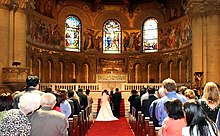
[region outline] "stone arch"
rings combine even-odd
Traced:
[[[59,25],[64,27],[65,23],[65,21],[66,17],[70,15],[74,15],[78,17],[80,20],[82,24],[82,28],[91,28],[91,25],[92,23],[88,15],[80,8],[73,6],[67,6],[69,7],[64,7],[60,12],[58,16],[58,23],[61,24]]]
[[[118,21],[121,25],[122,29],[127,29],[129,28],[129,24],[130,24],[128,19],[124,14],[119,11],[113,11],[109,10],[111,11],[106,11],[102,13],[98,16],[97,17],[95,20],[94,27],[95,25],[96,29],[100,29],[102,30],[104,22],[105,22],[110,19],[114,19]]]
[[[148,9],[144,11],[139,14],[134,20],[134,28],[139,28],[141,29],[143,24],[146,19],[150,17],[155,17],[153,18],[157,19],[158,23],[158,28],[159,26],[159,25],[164,23],[164,19],[163,15],[159,10],[155,9]]]

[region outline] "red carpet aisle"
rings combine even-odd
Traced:
[[[107,122],[101,121],[95,121],[92,126],[87,135],[85,136],[134,136],[133,132],[132,132],[128,123],[126,119],[127,118],[120,118],[119,120],[115,121],[105,121]]]

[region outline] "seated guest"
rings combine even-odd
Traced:
[[[182,129],[182,136],[218,136],[218,133],[216,124],[208,118],[208,117],[202,109],[201,105],[196,101],[192,100],[187,102],[186,102],[183,107],[184,107],[185,117],[186,115],[187,126]]]
[[[167,112],[165,111],[164,104],[167,100],[171,98],[175,98],[179,99],[182,103],[185,103],[187,101],[186,97],[177,93],[176,92],[176,83],[173,79],[167,78],[169,79],[165,79],[162,83],[166,92],[166,96],[163,97],[157,101],[157,104],[155,110],[155,114],[156,118],[159,122],[159,125],[162,125],[163,119],[167,117]]]
[[[162,135],[165,136],[181,136],[181,134],[182,128],[186,126],[186,122],[184,118],[184,114],[182,108],[182,102],[178,99],[174,98],[170,98],[172,99],[167,100],[164,105],[165,105],[165,109],[168,115],[169,116],[165,118],[162,125]]]
[[[1,121],[3,117],[7,112],[9,110],[12,108],[12,104],[13,100],[12,95],[9,93],[2,93],[0,96],[0,121]]]
[[[30,119],[32,128],[31,129],[31,136],[67,136],[68,134],[67,129],[68,123],[66,119],[64,114],[54,110],[52,110],[55,105],[56,101],[56,97],[54,94],[48,93],[46,93],[41,96],[41,105],[42,107],[31,115],[29,118]]]
[[[201,102],[202,107],[204,111],[208,116],[211,120],[215,122],[217,117],[217,113],[218,113],[220,107],[219,102],[220,102],[219,95],[219,90],[217,86],[214,82],[209,82],[205,85],[203,94],[202,99],[198,100]]]
[[[1,117],[0,130],[0,135],[3,136],[29,136],[30,134],[31,128],[31,124],[26,115],[30,114],[40,107],[40,95],[36,93],[26,93],[20,97],[20,100],[18,104],[19,109],[13,109],[8,110],[7,108],[7,107],[11,107],[12,100],[9,96],[7,99],[5,110],[7,110],[9,111],[5,111],[5,114]],[[0,98],[0,108],[1,106],[1,109],[4,104],[2,105],[1,101],[2,99],[2,95]]]

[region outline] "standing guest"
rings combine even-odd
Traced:
[[[151,104],[149,109],[150,119],[151,120],[153,121],[155,127],[159,127],[161,125],[157,124],[159,123],[157,119],[156,118],[155,114],[155,110],[157,103],[159,99],[154,100]],[[158,91],[158,97],[161,98],[165,96],[166,95],[166,91],[165,91],[164,87],[160,87]]]
[[[149,109],[151,104],[154,100],[158,99],[156,96],[155,92],[155,88],[153,86],[149,86],[148,89],[148,95],[149,95],[147,99],[143,99],[142,104],[142,112],[144,115],[144,117],[150,117]]]
[[[91,106],[93,102],[93,99],[90,95],[90,90],[88,89],[86,89],[86,94],[88,102],[88,106],[87,107]]]
[[[78,90],[78,95],[81,99],[82,104],[81,102],[80,106],[81,104],[81,110],[86,110],[84,109],[88,106],[88,102],[87,97],[84,93],[83,95],[83,90],[84,89],[80,88]]]
[[[59,91],[61,95],[61,99],[62,99],[60,104],[60,108],[62,113],[66,115],[65,116],[68,122],[68,119],[72,112],[72,108],[74,111],[74,107],[71,107],[71,106],[67,99],[67,90],[65,89],[61,89],[57,90]]]
[[[46,93],[41,96],[41,105],[42,107],[31,115],[29,118],[30,119],[32,128],[31,129],[31,136],[67,136],[68,134],[67,130],[68,124],[64,114],[54,110],[52,110],[56,103],[56,97],[54,94],[50,93]]]
[[[187,126],[182,129],[182,136],[218,136],[218,133],[216,124],[208,118],[208,117],[202,109],[200,103],[194,100],[189,100],[191,101],[186,102],[183,107],[184,107],[185,114],[187,123]]]
[[[78,115],[80,111],[80,108],[79,101],[77,100],[78,96],[77,98],[73,96],[77,95],[76,96],[78,95],[72,90],[68,90],[68,98],[73,101],[74,106],[74,110],[73,115]]]
[[[53,106],[53,110],[55,110],[59,112],[61,112],[60,104],[62,101],[62,97],[60,93],[56,91],[55,91],[51,94],[54,94],[56,97],[56,103],[54,107]]]
[[[187,101],[186,97],[177,93],[176,92],[176,83],[173,79],[167,78],[169,79],[165,79],[162,83],[166,92],[166,96],[165,96],[158,100],[155,110],[155,114],[156,118],[159,122],[159,125],[162,125],[163,120],[167,117],[167,112],[165,111],[164,104],[167,100],[171,98],[175,98],[179,99],[182,103],[185,103]]]
[[[32,113],[37,109],[39,108],[40,104],[40,95],[36,93],[26,93],[20,97],[20,100],[18,104],[19,109],[10,109],[11,106],[12,108],[12,96],[8,95],[3,96],[5,95],[4,94],[0,96],[0,113],[1,117],[0,126],[0,135],[3,136],[29,136],[30,134],[31,128],[31,124],[27,116],[28,115]]]
[[[214,82],[209,82],[205,85],[204,89],[202,99],[198,100],[201,102],[202,107],[204,111],[208,116],[211,120],[215,122],[217,117],[217,113],[218,113],[220,107],[219,102],[220,101],[219,96],[219,90],[217,86]]]
[[[38,77],[36,76],[28,76],[26,79],[26,87],[25,91],[21,92],[13,97],[13,108],[18,109],[18,105],[20,97],[25,93],[28,92],[35,93],[39,93],[41,95],[44,93],[40,91],[39,90],[39,85],[40,81]]]
[[[177,94],[178,93],[182,95],[184,95],[185,92],[188,88],[186,86],[182,86],[177,90]]]
[[[144,86],[144,88],[141,88],[140,91],[141,92],[144,94],[141,96],[141,107],[143,104],[143,100],[144,100],[148,99],[149,95],[147,90]]]
[[[165,105],[165,109],[168,115],[169,116],[165,118],[162,125],[162,135],[165,136],[181,136],[182,128],[186,126],[186,122],[184,118],[184,114],[182,108],[182,102],[178,99],[174,98],[170,98],[172,99],[167,100],[164,105]]]
[[[113,111],[115,117],[119,118],[120,116],[120,106],[122,98],[121,93],[120,94],[118,87],[117,89],[116,87],[115,92],[112,97],[112,101],[114,109],[114,113]]]
[[[195,92],[193,90],[189,89],[188,89],[184,91],[184,95],[188,100],[193,99],[195,100],[196,98]]]
[[[135,97],[138,96],[138,92],[134,89],[131,90],[131,95],[128,100],[130,103],[130,113],[132,113],[132,107],[134,107],[134,105]]]
[[[218,130],[218,135],[220,136],[220,111],[219,109],[216,121],[217,126]]]

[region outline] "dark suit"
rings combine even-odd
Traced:
[[[120,105],[122,98],[121,94],[119,92],[115,92],[112,96],[112,100],[114,111],[114,116],[118,118],[120,117]]]
[[[81,105],[81,110],[85,110],[85,109],[88,105],[88,103],[87,96],[81,92],[78,92],[78,96],[81,98],[81,102],[83,102],[79,105]]]
[[[31,115],[30,114],[29,118],[31,122],[31,136],[66,136],[68,135],[67,131],[68,123],[66,119],[65,120],[65,115],[57,111],[53,110],[50,107],[44,106],[39,109],[39,110],[35,112]]]

